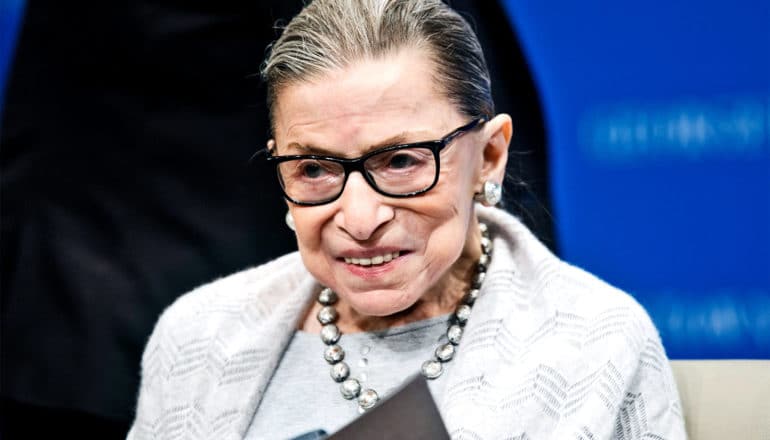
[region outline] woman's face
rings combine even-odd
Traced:
[[[454,140],[440,155],[440,177],[435,187],[423,195],[402,199],[388,197],[376,193],[357,171],[350,174],[341,197],[330,203],[318,206],[288,205],[295,222],[298,245],[304,264],[319,282],[333,289],[355,311],[366,316],[386,316],[405,310],[430,293],[447,286],[453,265],[479,256],[473,212],[473,196],[483,184],[484,147],[482,140],[485,131],[483,126]],[[431,65],[424,53],[417,50],[405,50],[381,59],[362,61],[344,69],[304,82],[290,85],[279,92],[275,110],[275,146],[278,155],[314,153],[351,158],[388,145],[439,139],[470,120],[459,113],[437,89]],[[373,259],[376,264],[365,265],[352,263],[350,258]]]

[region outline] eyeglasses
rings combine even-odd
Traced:
[[[455,139],[486,122],[486,118],[482,117],[460,127],[438,140],[412,143],[390,146],[372,151],[358,158],[351,159],[316,155],[302,155],[268,156],[265,160],[275,163],[280,184],[286,199],[297,205],[312,206],[329,203],[340,197],[351,172],[358,171],[375,191],[385,196],[397,198],[406,198],[425,193],[434,187],[438,180],[440,169],[440,152]]]

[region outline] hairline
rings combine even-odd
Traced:
[[[325,68],[318,67],[311,72],[306,72],[304,76],[284,79],[271,86],[268,93],[272,93],[269,97],[268,106],[271,136],[275,134],[275,117],[280,95],[287,89],[297,85],[318,83],[326,77],[335,73],[344,71],[360,64],[372,61],[386,61],[390,58],[394,58],[406,51],[413,51],[427,55],[424,59],[428,62],[431,80],[431,88],[442,97],[459,113],[464,114],[463,110],[452,100],[445,80],[442,78],[440,58],[435,49],[429,42],[424,40],[417,42],[412,42],[375,53],[366,53],[353,59],[346,60],[344,65]],[[466,115],[473,118],[479,115]]]

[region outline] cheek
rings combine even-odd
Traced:
[[[465,166],[452,164],[448,164],[447,168],[442,170],[440,179],[435,188],[437,200],[434,204],[437,211],[441,216],[446,218],[450,221],[454,220],[462,222],[472,208],[475,189],[476,174],[471,166]]]
[[[473,212],[473,196],[480,171],[474,160],[477,159],[469,148],[461,154],[456,155],[453,161],[447,163],[447,166],[443,168],[437,188],[437,193],[444,202],[440,203],[442,214],[445,218],[446,225],[436,231],[438,235],[439,246],[448,244],[447,241],[459,246],[452,246],[462,248],[470,218]]]
[[[298,244],[304,247],[314,248],[320,240],[321,231],[324,225],[329,222],[333,215],[331,208],[330,210],[331,205],[323,205],[319,206],[311,206],[307,207],[299,206],[290,206],[290,211],[294,220]]]
[[[328,266],[326,255],[323,251],[323,232],[324,228],[329,222],[332,214],[322,207],[293,207],[291,210],[293,215],[296,229],[296,235],[298,248],[306,267],[313,272]]]
[[[469,167],[464,169],[452,169],[448,167],[446,175],[442,172],[442,178],[432,192],[416,206],[415,210],[420,213],[419,217],[425,221],[415,232],[428,239],[425,252],[426,271],[433,274],[429,277],[434,280],[449,268],[460,256],[466,240],[467,231],[473,211],[473,177]]]
[[[465,242],[467,230],[472,209],[469,201],[468,206],[460,205],[458,200],[445,204],[444,216],[426,227],[425,236],[429,238],[426,251],[427,263],[435,270],[445,269],[459,257]]]
[[[439,183],[444,183],[452,191],[456,201],[461,204],[472,198],[481,175],[483,164],[481,153],[478,149],[471,145],[462,144],[464,145],[457,145],[458,149],[453,151],[453,155],[448,160],[442,161]]]

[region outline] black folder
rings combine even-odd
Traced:
[[[430,392],[425,378],[418,374],[392,395],[337,432],[328,437],[331,440],[349,440],[356,439],[379,440],[426,439],[449,440],[449,436]]]

